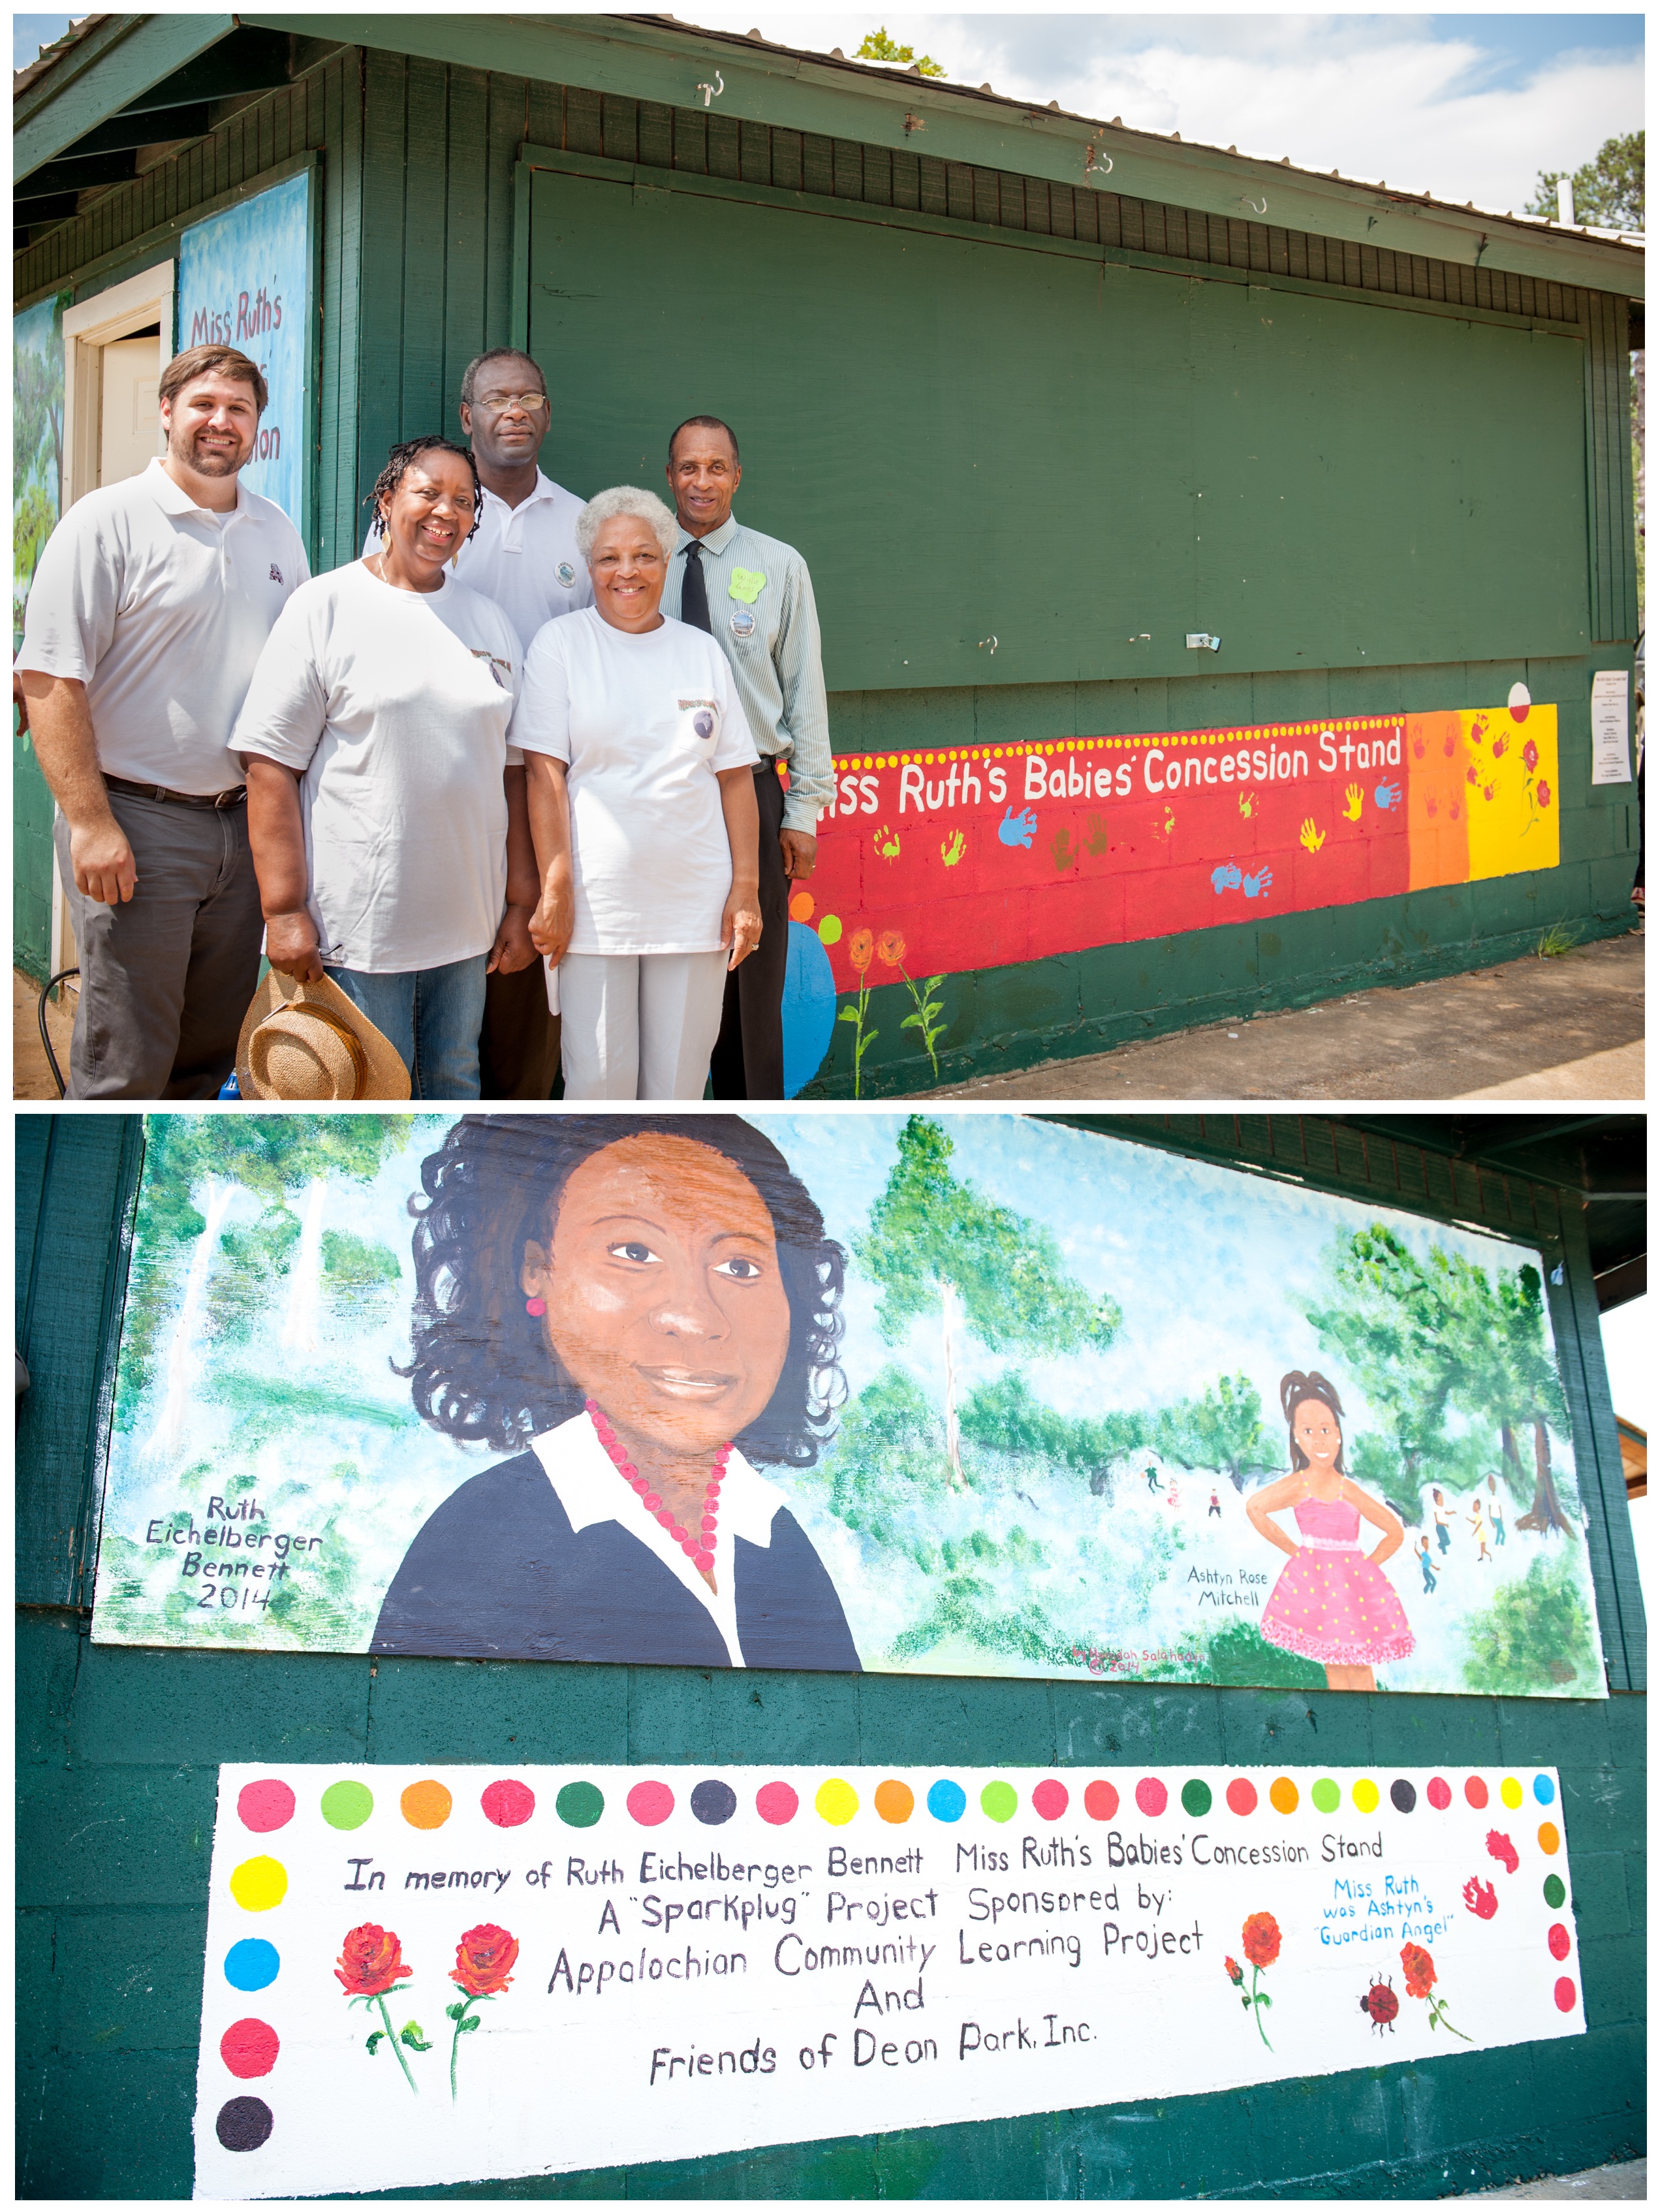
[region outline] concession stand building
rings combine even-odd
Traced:
[[[173,345],[221,335],[259,352],[275,394],[252,482],[290,507],[319,570],[353,556],[367,492],[393,440],[453,424],[460,371],[485,344],[521,343],[544,365],[556,403],[543,465],[574,490],[659,479],[666,432],[689,412],[720,413],[740,432],[744,518],[805,552],[819,599],[838,776],[818,873],[792,917],[789,1089],[824,1096],[902,1094],[1187,1024],[1511,957],[1556,926],[1582,939],[1626,929],[1637,843],[1628,687],[1637,624],[1627,354],[1644,341],[1640,245],[1435,201],[1428,178],[1362,185],[944,83],[645,16],[95,15],[15,80],[15,357],[28,371],[15,522],[22,579],[60,501],[143,463],[155,368]],[[39,976],[68,961],[52,884],[48,799],[25,747],[16,766],[16,957]]]

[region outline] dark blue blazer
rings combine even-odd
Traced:
[[[707,1611],[647,1547],[614,1521],[595,1523],[576,1533],[539,1459],[531,1449],[483,1472],[462,1486],[427,1520],[412,1543],[383,1602],[371,1649],[376,1654],[601,1662],[724,1668],[730,1663],[723,1639]],[[747,1667],[861,1672],[837,1593],[806,1534],[786,1509],[773,1519],[768,1547],[737,1538],[721,1569],[734,1573],[738,1635]]]

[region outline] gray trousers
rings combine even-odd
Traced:
[[[715,952],[635,956],[566,955],[559,968],[564,1098],[574,1100],[701,1100],[723,1005],[727,953]]]
[[[232,1070],[240,1025],[257,985],[263,927],[259,896],[249,843],[246,805],[207,811],[111,792],[110,805],[133,851],[138,881],[131,901],[111,906],[87,898],[75,888],[68,823],[59,816],[55,834],[61,876],[72,916],[81,974],[66,1097],[72,1098],[213,1098]]]

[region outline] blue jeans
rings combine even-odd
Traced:
[[[487,953],[471,958],[419,971],[385,975],[331,966],[325,973],[387,1038],[410,1070],[413,1097],[438,1100],[473,1100],[480,1096],[479,1041],[485,1005]]]

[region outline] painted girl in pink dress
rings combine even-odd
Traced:
[[[1284,1375],[1279,1394],[1289,1427],[1292,1471],[1248,1499],[1247,1515],[1257,1531],[1289,1556],[1261,1617],[1261,1635],[1272,1644],[1324,1664],[1331,1690],[1374,1691],[1376,1663],[1406,1657],[1415,1641],[1399,1598],[1380,1567],[1404,1544],[1403,1523],[1388,1506],[1357,1486],[1347,1475],[1343,1461],[1342,1407],[1334,1387],[1319,1373]],[[1269,1516],[1292,1508],[1301,1541],[1297,1544]],[[1382,1541],[1368,1557],[1360,1540],[1361,1520],[1382,1531]]]

